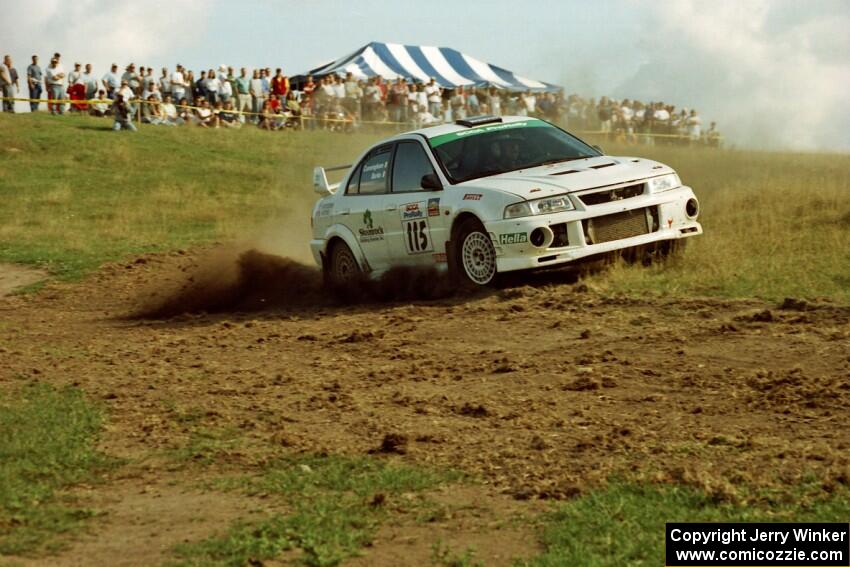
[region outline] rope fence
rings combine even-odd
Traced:
[[[625,136],[631,138],[655,138],[673,140],[720,143],[723,138],[719,135],[708,139],[704,138],[694,139],[686,134],[673,134],[663,133],[608,131],[600,130],[575,130],[575,134],[598,136]],[[273,117],[289,120],[297,119],[300,123],[299,127],[303,130],[305,121],[315,120],[322,123],[367,124],[387,126],[410,127],[412,122],[404,122],[384,120],[377,121],[352,119],[332,118],[302,114],[296,115],[285,111]],[[0,97],[0,101],[34,102],[59,105],[63,104],[78,105],[88,105],[101,104],[112,105],[114,101],[110,99],[38,99],[14,97]],[[219,112],[225,112],[239,116],[253,116],[262,117],[267,115],[262,113],[232,109],[216,109],[212,107],[202,107],[191,105],[183,105],[172,103],[177,110],[208,110],[214,113]],[[126,102],[131,106],[138,106],[135,113],[139,123],[142,123],[141,105],[148,104],[164,104],[160,101],[150,101],[138,99]],[[444,124],[443,120],[426,125],[429,126]]]

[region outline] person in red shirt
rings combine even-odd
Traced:
[[[281,103],[279,98],[276,94],[272,94],[269,100],[271,108],[274,112],[276,112],[280,111],[281,107]]]
[[[278,95],[279,99],[285,97],[288,90],[289,84],[288,78],[282,74],[282,70],[278,68],[275,75],[271,80],[271,89],[272,93]]]
[[[388,86],[385,82],[384,84],[382,77],[378,74],[376,77],[376,86],[380,89],[381,95],[381,101],[384,102],[387,100]]]

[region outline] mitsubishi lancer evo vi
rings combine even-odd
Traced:
[[[672,167],[644,158],[611,157],[546,121],[527,117],[478,117],[401,134],[370,147],[353,165],[314,169],[314,189],[323,196],[313,207],[311,251],[330,284],[342,284],[360,272],[375,276],[397,266],[436,266],[480,287],[491,283],[499,273],[557,266],[595,255],[635,248],[664,245],[703,233],[697,218],[700,206],[691,188],[683,185]],[[329,184],[326,171],[349,169],[340,183]]]

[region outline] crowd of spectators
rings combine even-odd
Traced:
[[[719,145],[720,136],[713,121],[706,129],[698,112],[657,101],[616,100],[605,97],[597,99],[550,92],[515,92],[493,87],[471,87],[443,88],[433,79],[427,82],[411,82],[401,78],[389,82],[379,76],[361,80],[351,74],[308,77],[296,86],[279,69],[259,68],[250,70],[225,66],[201,71],[198,75],[178,64],[173,71],[162,67],[157,77],[153,68],[129,64],[121,71],[116,63],[103,76],[97,77],[90,64],[75,63],[67,75],[57,52],[43,70],[34,54],[25,76],[29,99],[39,99],[45,91],[49,113],[75,112],[114,117],[114,129],[134,129],[133,120],[160,125],[192,125],[208,128],[238,128],[248,124],[267,130],[308,128],[350,132],[365,124],[390,123],[400,128],[417,128],[482,114],[534,116],[544,118],[576,132],[593,132],[624,142]],[[0,85],[3,97],[13,98],[20,89],[21,80],[8,54],[0,65]],[[3,111],[14,112],[14,103],[4,100]],[[40,102],[30,101],[31,111],[38,111]],[[55,100],[70,100],[68,105]]]

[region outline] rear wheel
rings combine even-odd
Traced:
[[[348,245],[344,242],[338,241],[332,247],[329,255],[328,266],[326,271],[327,283],[334,287],[338,287],[355,278],[360,272],[360,270],[355,257]]]
[[[479,286],[484,286],[492,283],[496,275],[496,251],[489,235],[483,226],[477,219],[469,218],[461,224],[456,232],[457,236],[453,244],[454,261],[458,274],[463,281]]]

